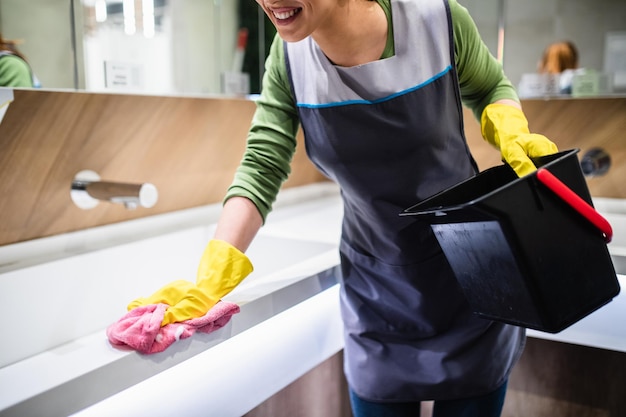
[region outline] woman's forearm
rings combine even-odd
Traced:
[[[253,240],[263,223],[263,219],[256,206],[248,199],[244,197],[232,197],[225,202],[214,237],[216,239],[226,241],[241,251],[245,252]]]

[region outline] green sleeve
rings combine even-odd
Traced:
[[[7,87],[33,87],[32,79],[29,66],[26,62],[17,56],[9,55],[0,56],[0,86]]]
[[[277,35],[274,39],[266,62],[261,95],[256,104],[256,109],[247,138],[247,146],[242,161],[235,174],[234,180],[228,190],[224,201],[235,196],[241,196],[249,199],[255,204],[264,220],[269,213],[282,184],[290,173],[290,166],[296,147],[296,136],[299,126],[298,115],[287,77],[283,47],[283,42]]]
[[[504,73],[501,65],[489,51],[480,36],[477,27],[466,9],[455,0],[449,0],[453,25],[456,61],[463,104],[472,110],[476,118],[480,120],[481,113],[487,105],[501,99],[510,99],[520,102],[515,89]]]

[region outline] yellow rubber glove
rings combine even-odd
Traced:
[[[180,322],[205,315],[220,299],[231,291],[248,275],[252,272],[253,267],[247,256],[229,243],[219,240],[210,240],[201,258],[198,270],[196,284],[183,280],[178,280],[170,283],[161,288],[149,297],[136,299],[127,306],[128,310],[144,305],[164,303],[169,305],[162,322],[162,326],[175,322]]]
[[[481,130],[484,140],[495,146],[500,150],[503,160],[513,168],[520,178],[533,172],[537,169],[530,158],[548,155],[558,152],[557,146],[543,135],[530,133],[527,120],[523,112],[518,108],[504,104],[495,103],[487,106],[482,113],[481,122]]]

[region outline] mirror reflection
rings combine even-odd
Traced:
[[[624,38],[626,34],[626,3],[622,0],[530,0],[518,1],[506,0],[504,4],[504,67],[509,77],[522,91],[524,86],[520,84],[523,74],[537,74],[544,50],[556,42],[568,41],[576,46],[578,53],[578,63],[577,68],[587,74],[580,74],[579,80],[582,88],[571,93],[578,96],[593,95],[604,95],[614,93],[626,93],[626,84],[622,81],[626,70],[626,62]],[[559,81],[558,77],[543,76],[548,79],[548,88],[543,95],[559,95],[558,85]]]
[[[0,86],[11,87],[21,87],[28,88],[39,87],[40,84],[28,62],[24,55],[20,51],[17,41],[5,39],[0,32]]]
[[[263,69],[263,60],[275,31],[254,0],[0,0],[0,33],[6,39],[19,41],[18,48],[31,65],[43,88],[128,92],[152,94],[241,94],[258,93]],[[564,94],[557,86],[561,75],[540,74],[539,63],[547,45],[562,41],[573,42],[578,52],[577,95],[626,93],[626,2],[621,0],[537,0],[459,0],[468,8],[491,52],[501,59],[508,76],[525,96],[547,96]]]
[[[153,94],[217,94],[227,92],[253,92],[259,89],[259,80],[263,67],[259,62],[259,56],[265,55],[274,32],[253,0],[28,0],[0,0],[0,32],[5,38],[19,41],[19,47],[41,81],[42,88],[148,93]],[[240,83],[233,86],[232,79]]]
[[[81,22],[82,30],[77,31],[77,38],[83,38],[81,43],[84,68],[84,87],[90,91],[118,91],[147,92],[153,94],[212,94],[221,93],[245,95],[258,88],[259,67],[253,63],[255,57],[266,54],[258,49],[265,46],[258,41],[264,38],[265,26],[255,2],[182,0],[82,0],[74,19]]]

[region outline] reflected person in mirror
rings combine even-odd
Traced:
[[[579,55],[578,50],[574,43],[570,41],[558,41],[550,44],[545,48],[538,66],[538,72],[541,74],[556,74],[560,75],[559,80],[559,85],[560,93],[565,94],[571,94],[572,80],[575,74],[585,72],[579,68]]]
[[[558,148],[544,136],[531,133],[514,88],[482,40],[470,15],[456,0],[257,0],[278,30],[267,60],[262,90],[247,138],[247,148],[227,194],[216,231],[201,260],[196,284],[170,283],[149,297],[134,301],[129,308],[162,301],[170,305],[163,325],[204,314],[252,270],[244,253],[264,223],[282,183],[288,178],[299,127],[303,129],[308,156],[323,173],[340,186],[344,209],[340,247],[341,269],[341,307],[345,337],[345,369],[354,416],[419,416],[421,401],[434,400],[434,417],[489,417],[501,415],[509,373],[524,350],[525,329],[479,318],[472,312],[429,225],[398,216],[404,209],[479,172],[464,136],[462,105],[469,107],[480,122],[484,138],[501,152],[503,158],[521,177],[536,170],[530,158],[555,153]]]
[[[0,32],[0,87],[24,87],[31,88],[39,85],[26,58],[19,50],[17,46],[17,41],[5,39]]]

